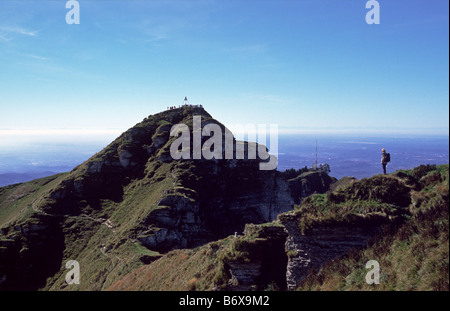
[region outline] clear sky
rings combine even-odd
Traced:
[[[0,0],[0,136],[6,129],[44,131],[59,129],[79,129],[86,131],[126,130],[149,115],[165,110],[167,106],[181,104],[186,95],[191,104],[202,104],[215,118],[224,123],[277,123],[281,129],[316,131],[381,131],[449,134],[449,0],[380,0],[380,25],[366,24],[366,0],[291,0],[287,1],[241,0],[122,0],[108,1],[80,0],[80,25],[67,25],[65,0],[42,1],[38,0]]]

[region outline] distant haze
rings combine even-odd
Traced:
[[[300,134],[294,135],[280,134],[278,147],[279,155],[278,170],[284,170],[290,168],[302,168],[306,166],[310,167],[315,162],[316,139],[318,150],[318,163],[328,163],[331,167],[330,175],[339,178],[346,176],[352,176],[358,178],[368,177],[381,173],[380,157],[381,148],[385,148],[391,153],[392,161],[388,166],[388,172],[393,172],[398,169],[408,169],[423,164],[438,164],[449,163],[449,137],[432,135],[424,136],[405,135],[396,137],[375,135],[350,135]],[[23,136],[20,143],[13,144],[13,140],[6,140],[7,144],[1,145],[2,139],[0,135],[0,186],[29,180],[56,173],[69,171],[103,149],[121,133],[112,130],[107,133],[68,135],[62,135],[34,136]]]

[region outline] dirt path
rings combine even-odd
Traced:
[[[46,215],[50,215],[49,214],[37,208],[36,205],[39,198],[38,199],[34,199],[31,204],[31,207],[33,211]]]
[[[104,225],[110,229],[115,234],[116,232],[114,228],[114,224],[112,222],[108,217],[108,219],[102,218],[96,218],[89,216],[85,214],[83,214],[80,216],[79,217],[91,220],[95,222],[100,223]]]

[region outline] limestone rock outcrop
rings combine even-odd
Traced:
[[[48,195],[54,202],[38,208],[51,214],[78,215],[85,213],[85,205],[95,209],[104,200],[121,203],[127,195],[123,191],[132,180],[140,180],[142,184],[150,186],[154,183],[168,181],[165,192],[157,203],[147,206],[147,215],[131,230],[133,235],[149,249],[164,252],[177,248],[194,247],[244,230],[245,224],[270,222],[276,218],[278,214],[292,210],[294,203],[290,194],[289,185],[280,172],[273,170],[260,170],[261,159],[248,157],[249,143],[233,140],[233,155],[237,152],[237,145],[243,146],[243,158],[225,159],[223,150],[222,159],[173,159],[170,152],[171,145],[176,138],[169,134],[174,124],[184,124],[193,132],[193,116],[201,117],[201,127],[214,124],[223,131],[218,137],[225,146],[225,134],[228,130],[222,124],[215,120],[202,108],[186,107],[168,111],[152,116],[125,132],[103,150],[78,167]],[[201,136],[202,145],[210,136]],[[189,147],[193,148],[192,140]]]
[[[183,182],[185,187],[179,190],[184,192],[169,193],[160,200],[156,209],[149,213],[144,222],[145,226],[152,226],[158,228],[141,233],[139,238],[147,247],[161,251],[177,248],[194,247],[231,234],[243,232],[245,224],[270,222],[276,218],[278,214],[291,210],[293,206],[293,202],[290,196],[287,182],[274,171],[261,171],[249,161],[248,165],[242,163],[236,166],[226,161],[220,163],[205,161],[189,170],[189,174],[203,177],[199,180]],[[166,228],[161,232],[160,228]]]
[[[351,249],[357,249],[366,246],[368,240],[376,235],[381,230],[381,224],[363,225],[359,226],[343,225],[321,225],[310,229],[303,233],[299,230],[298,221],[294,218],[284,217],[282,222],[286,229],[288,235],[286,241],[286,251],[289,255],[286,270],[286,274],[287,290],[295,290],[312,269],[318,269],[325,263],[331,260],[342,256]]]

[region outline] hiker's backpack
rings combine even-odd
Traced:
[[[386,153],[386,159],[385,160],[387,163],[390,162],[391,158],[390,160],[390,153]]]

